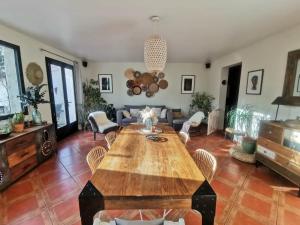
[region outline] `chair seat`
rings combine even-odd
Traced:
[[[99,124],[98,127],[100,133],[106,133],[104,132],[111,128],[116,127],[118,127],[118,124],[110,121],[106,122],[108,123],[103,124]]]

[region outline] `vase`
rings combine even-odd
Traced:
[[[32,116],[33,124],[36,125],[41,125],[42,123],[42,117],[40,112],[36,109],[35,108],[32,112]]]
[[[242,147],[243,151],[249,154],[254,154],[254,153],[256,149],[256,140],[253,139],[249,137],[244,137],[242,141]]]
[[[153,123],[151,118],[146,118],[148,119],[145,119],[144,123],[146,127],[147,130],[151,130]]]

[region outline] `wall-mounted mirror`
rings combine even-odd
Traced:
[[[282,105],[289,105],[300,106],[300,50],[296,50],[288,53],[288,55],[286,71],[284,84],[282,98]]]

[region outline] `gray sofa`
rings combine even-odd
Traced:
[[[130,112],[130,108],[133,109],[139,109],[140,111],[144,109],[147,106],[151,108],[156,107],[154,108],[159,108],[163,109],[167,107],[164,105],[125,105],[124,108],[118,109],[116,113],[117,121],[118,125],[121,126],[125,126],[131,123],[133,123],[137,122],[137,117],[125,118],[123,115],[123,111],[126,110],[129,112]],[[166,118],[162,118],[158,117],[160,123],[168,123],[171,125],[172,125],[173,119],[172,111],[171,109],[167,109]]]

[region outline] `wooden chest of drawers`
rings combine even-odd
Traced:
[[[291,148],[286,146],[286,143],[288,143],[290,138],[290,133],[300,132],[299,131],[291,128],[285,126],[283,123],[279,122],[262,121],[260,128],[257,144],[256,160],[261,163],[283,176],[300,187],[300,152],[296,149]],[[300,194],[300,188],[299,189],[299,196]]]
[[[31,128],[25,129],[24,133],[14,133],[8,138],[4,140],[0,140],[0,190],[2,190],[10,184],[30,170],[50,157],[52,153],[56,150],[56,140],[55,133],[53,125],[47,125],[45,126],[36,126]]]

